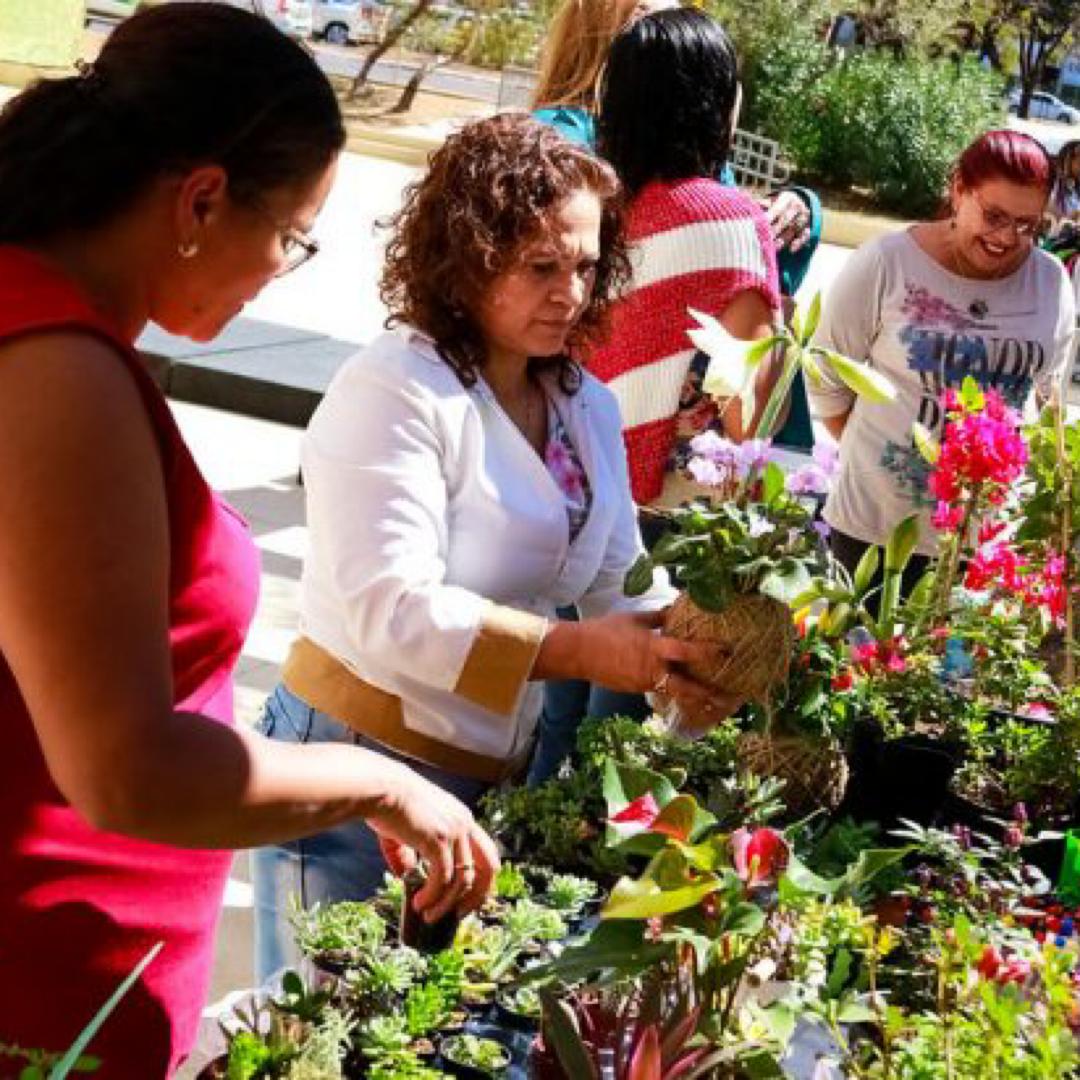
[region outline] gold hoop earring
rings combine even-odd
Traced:
[[[177,250],[181,258],[186,259],[190,259],[194,257],[198,254],[199,248],[197,243],[193,241],[188,241],[179,243]]]

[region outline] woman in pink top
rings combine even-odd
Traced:
[[[0,712],[6,739],[0,786],[0,1041],[63,1051],[124,976],[156,941],[165,947],[90,1047],[105,1062],[98,1077],[146,1080],[171,1075],[190,1047],[207,983],[214,930],[229,861],[226,850],[292,838],[362,816],[377,830],[398,870],[421,855],[433,871],[419,905],[429,918],[479,901],[498,862],[491,844],[461,804],[405,767],[355,747],[282,745],[232,727],[231,673],[253,610],[257,583],[256,555],[243,523],[208,490],[163,401],[132,347],[148,320],[201,342],[212,338],[270,281],[316,252],[308,232],[331,184],[344,134],[333,91],[308,54],[261,19],[223,5],[178,2],[126,21],[80,77],[37,84],[10,104],[0,118],[0,644]]]

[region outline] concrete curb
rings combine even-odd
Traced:
[[[353,152],[367,154],[420,168],[425,166],[431,154],[442,144],[443,138],[438,134],[386,131],[376,128],[355,127],[347,148]],[[824,214],[822,242],[846,248],[856,248],[879,236],[905,228],[910,223],[902,220],[826,208]]]

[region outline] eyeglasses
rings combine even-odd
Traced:
[[[988,233],[997,233],[1011,228],[1018,238],[1027,239],[1034,238],[1040,232],[1042,224],[1041,218],[1021,217],[1015,217],[997,208],[989,207],[981,200],[976,192],[972,191],[971,194],[981,211],[984,223]]]
[[[281,222],[258,200],[248,200],[249,205],[277,230],[285,263],[275,276],[282,277],[294,271],[315,257],[321,251],[318,241],[307,235],[291,224]]]

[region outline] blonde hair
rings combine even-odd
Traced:
[[[533,98],[533,107],[578,106],[594,111],[598,83],[613,39],[632,19],[638,7],[638,0],[566,0],[554,17],[541,60],[539,80]]]

